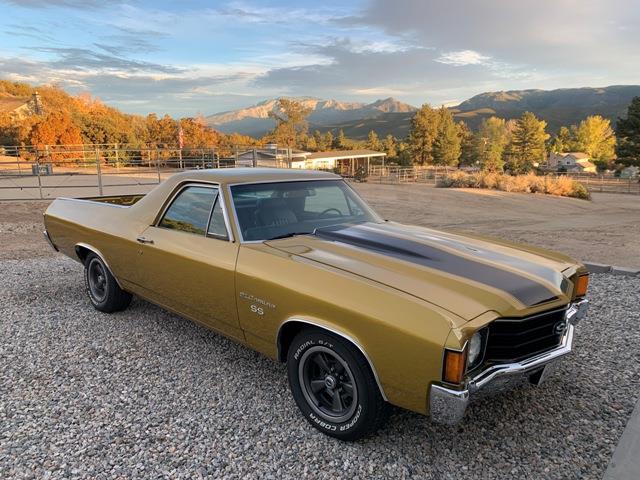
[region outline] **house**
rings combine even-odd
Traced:
[[[34,94],[29,98],[9,96],[4,97],[0,96],[0,114],[8,114],[12,120],[21,120],[32,115],[41,115],[43,112],[42,103],[38,92],[34,92]]]
[[[331,170],[346,176],[354,176],[359,169],[364,169],[368,172],[371,159],[379,159],[383,161],[387,153],[364,149],[358,150],[330,151],[308,153],[304,159],[294,159],[291,163],[291,168],[322,170]]]
[[[314,152],[308,152],[300,150],[287,148],[279,148],[274,144],[269,144],[263,147],[249,148],[236,151],[233,156],[236,166],[244,166],[273,167],[303,169],[324,170],[334,171],[345,176],[354,176],[358,170],[363,168],[368,171],[371,159],[376,158],[384,160],[386,153],[363,149],[356,150]]]
[[[237,149],[233,156],[236,166],[257,167],[281,167],[290,168],[291,163],[295,161],[304,161],[308,153],[301,150],[286,148],[279,148],[274,144],[268,144],[263,147]]]
[[[589,155],[581,152],[576,152],[558,153],[552,152],[549,156],[547,165],[549,169],[558,171],[560,170],[575,173],[596,173],[596,165],[591,162]]]
[[[640,167],[636,166],[629,166],[621,170],[620,175],[621,178],[638,178],[640,175]]]

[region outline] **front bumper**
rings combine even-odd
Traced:
[[[586,314],[589,302],[585,299],[571,304],[566,313],[567,329],[558,347],[550,351],[539,354],[515,363],[493,365],[480,372],[465,382],[462,389],[457,390],[433,383],[430,389],[430,415],[433,422],[454,425],[461,421],[469,403],[474,400],[490,394],[507,390],[527,380],[537,385],[541,384],[561,358],[571,352],[572,348],[575,326]]]

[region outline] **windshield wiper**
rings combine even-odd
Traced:
[[[288,238],[301,235],[308,235],[314,233],[312,232],[291,232],[284,234],[275,236],[267,239],[266,241],[274,240],[279,239]]]

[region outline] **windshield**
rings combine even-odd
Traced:
[[[318,181],[300,181],[238,185],[231,187],[233,201],[243,239],[247,241],[261,241],[294,235],[311,233],[317,228],[343,223],[381,222],[381,220],[343,180],[320,180]]]

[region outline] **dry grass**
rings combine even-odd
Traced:
[[[532,173],[525,175],[514,176],[487,172],[481,172],[472,174],[460,171],[456,171],[446,175],[438,182],[438,187],[449,188],[474,188],[495,189],[508,192],[537,193],[586,199],[590,199],[590,195],[587,189],[583,184],[568,177],[559,177],[555,178],[544,176],[538,176]]]

